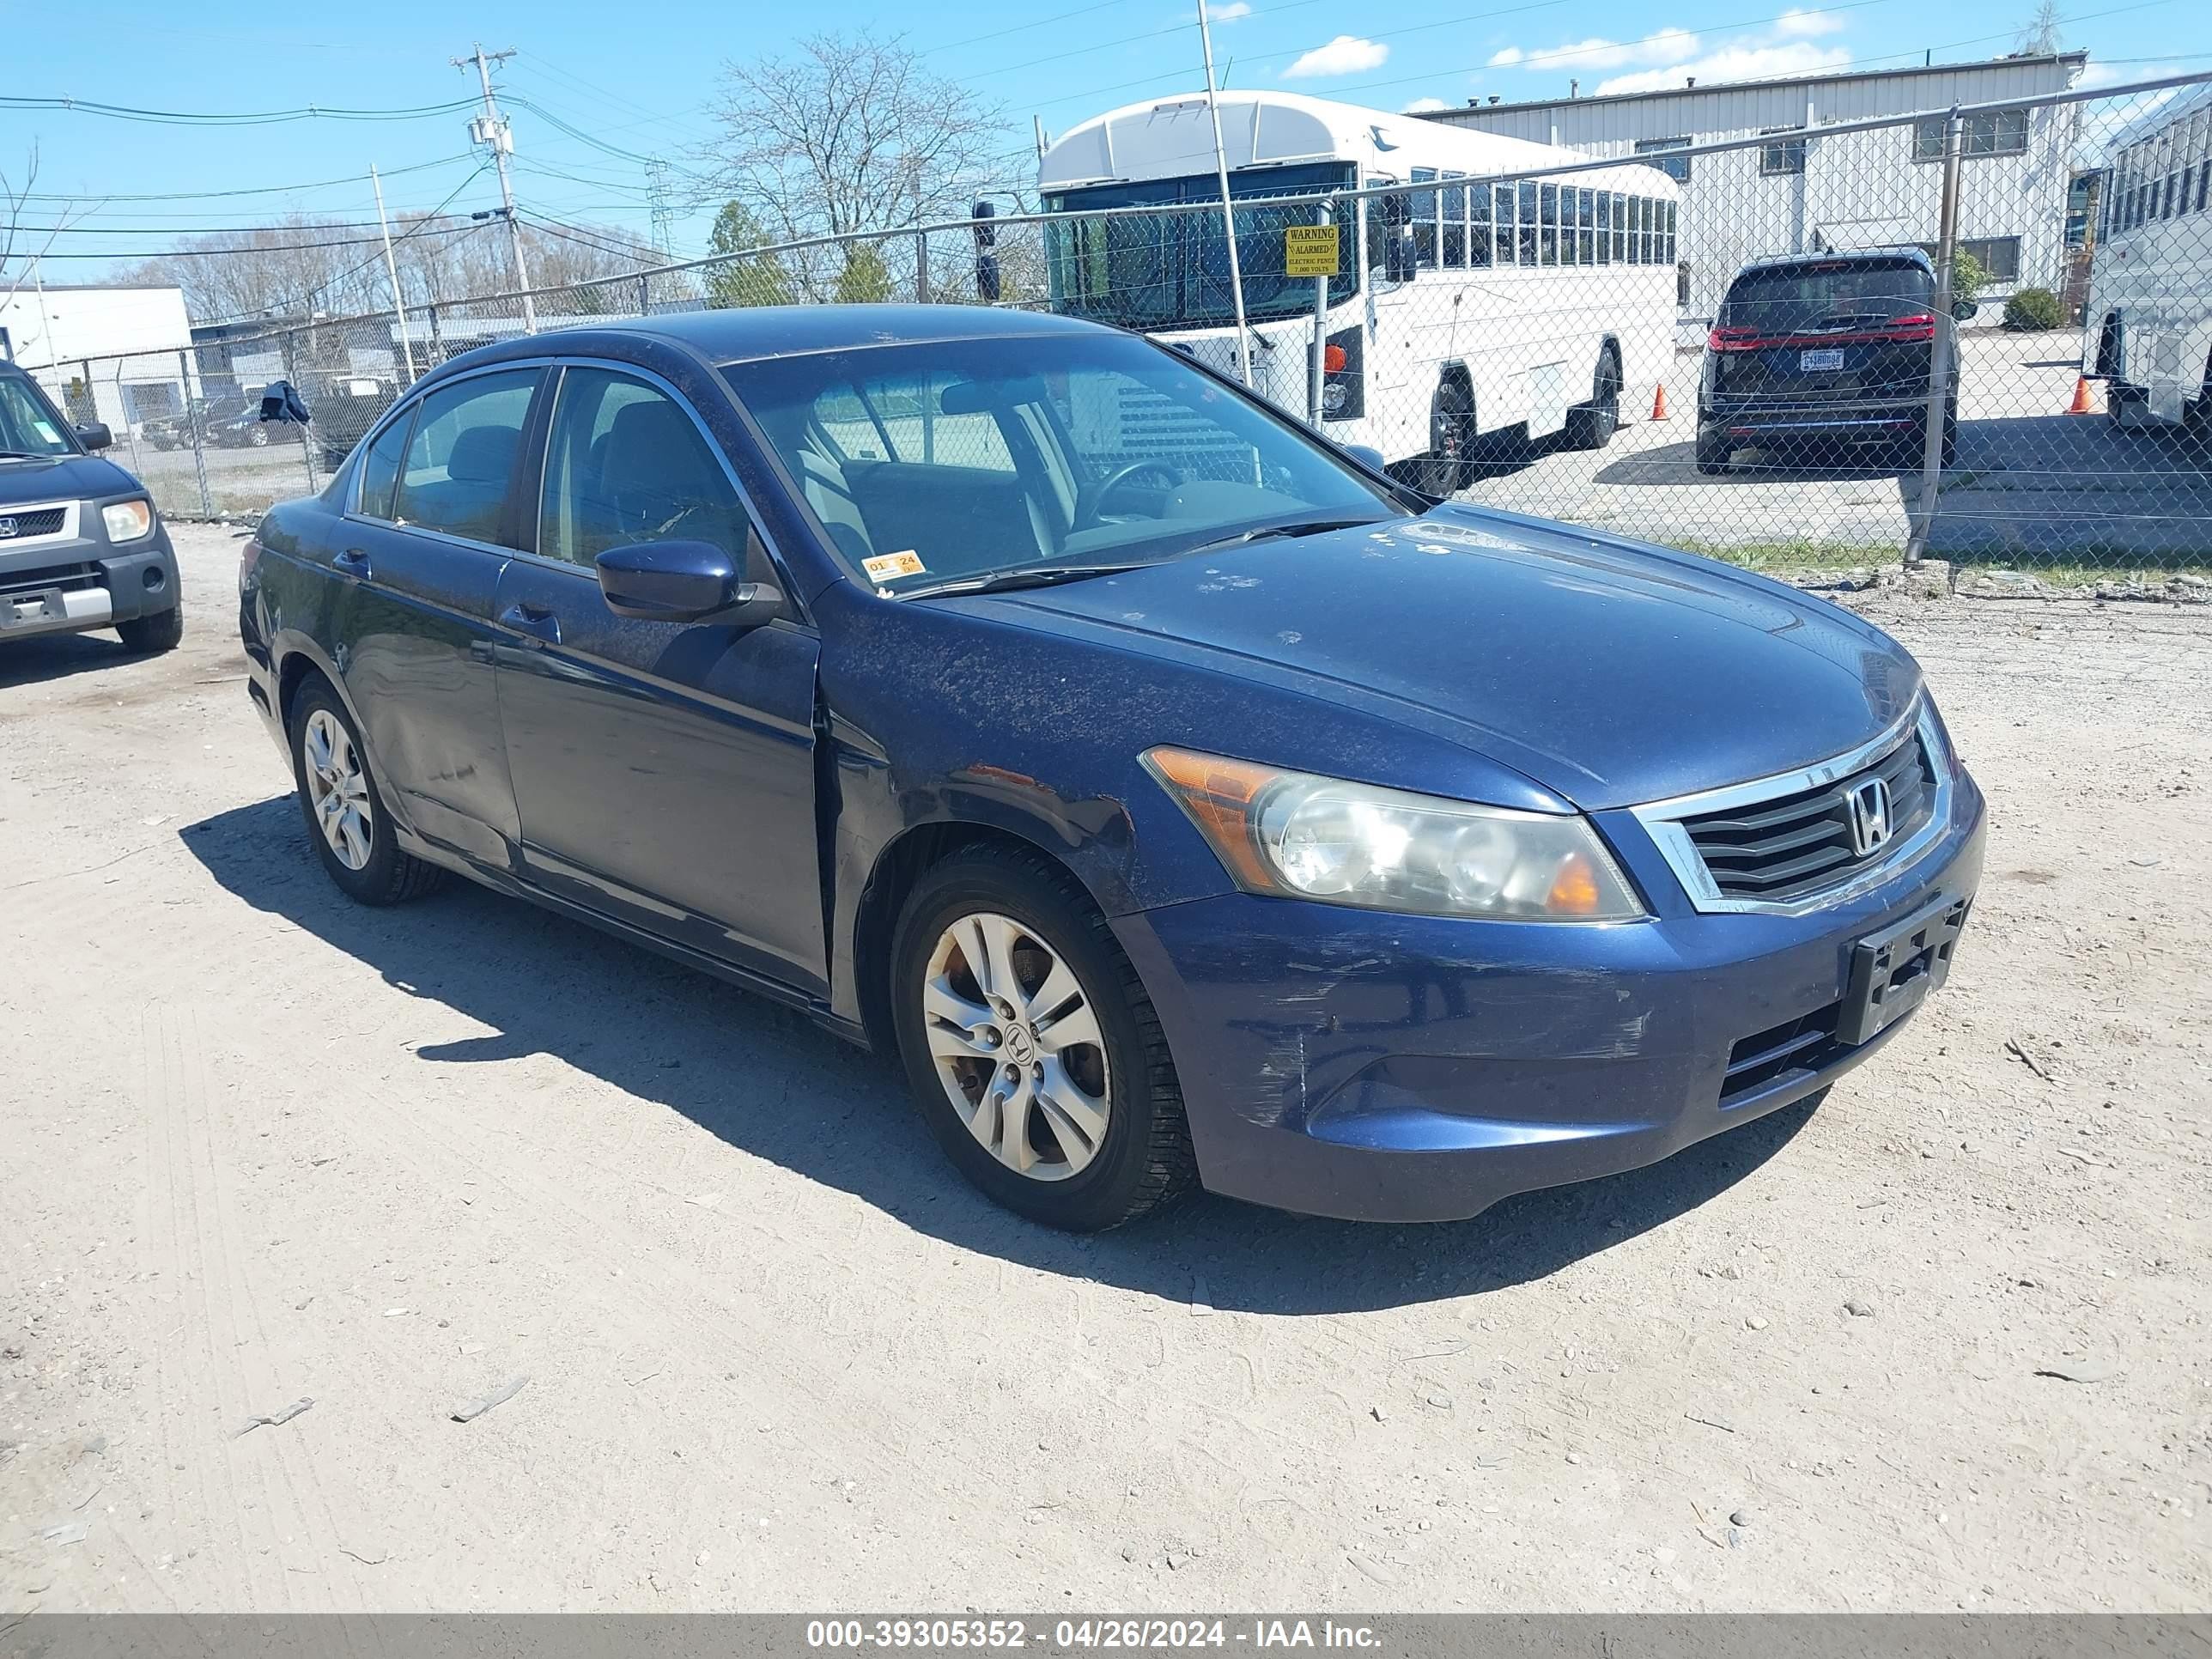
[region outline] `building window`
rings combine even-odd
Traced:
[[[2024,154],[2027,146],[2028,112],[2021,108],[1974,112],[1963,118],[1960,155],[1966,159],[1996,155]],[[1940,161],[1943,157],[1947,116],[1923,117],[1916,123],[1914,159],[1918,161]]]
[[[1649,159],[1650,162],[1680,183],[1687,183],[1690,178],[1691,158],[1686,155],[1670,156],[1666,152],[1686,150],[1692,145],[1692,139],[1686,137],[1639,141],[1635,145],[1635,153]]]
[[[1763,145],[1760,150],[1760,173],[1766,176],[1802,175],[1805,171],[1806,140],[1800,137]],[[1802,131],[1798,128],[1778,127],[1763,130],[1765,135]]]
[[[2021,239],[2015,236],[1995,238],[1960,239],[1956,244],[1957,252],[1972,258],[1983,270],[1988,281],[1994,284],[2012,284],[2019,282]],[[1938,255],[1937,244],[1921,244],[1933,262]]]

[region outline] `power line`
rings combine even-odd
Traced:
[[[313,242],[289,242],[276,246],[252,246],[212,248],[173,247],[150,250],[41,253],[34,262],[66,259],[112,261],[127,259],[160,260],[313,251],[382,244],[380,236]],[[453,234],[477,228],[471,224],[459,224],[422,232],[427,234]]]
[[[340,185],[357,185],[362,181],[357,173],[339,178],[298,184],[247,187],[219,191],[140,193],[94,192],[70,193],[31,192],[21,198],[26,201],[74,203],[82,201],[87,195],[97,194],[100,204],[179,200],[210,200],[254,195],[293,193]],[[459,161],[477,159],[471,152],[387,170],[386,178],[449,166]]]
[[[229,112],[164,111],[60,96],[0,94],[0,106],[82,113],[140,122],[194,126],[258,125],[309,119],[361,121],[405,120],[451,113],[468,107],[471,100],[385,110],[310,106],[274,111]]]

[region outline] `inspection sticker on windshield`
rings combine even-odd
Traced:
[[[872,580],[881,582],[903,577],[925,574],[925,566],[916,552],[909,550],[865,558],[863,562],[864,571]]]

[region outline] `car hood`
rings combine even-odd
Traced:
[[[1157,655],[1196,659],[1297,692],[1360,707],[1480,751],[1587,811],[1635,805],[1787,771],[1853,749],[1890,726],[1911,707],[1921,681],[1915,662],[1884,634],[1824,601],[1711,561],[1534,520],[1445,506],[1421,518],[1200,554],[1110,577],[964,602],[1008,618],[1106,636]],[[1246,757],[1296,766],[1289,753]],[[1238,752],[1234,732],[1223,733],[1223,750]]]
[[[88,500],[121,494],[140,488],[130,472],[94,454],[46,459],[0,459],[0,507],[78,499]]]

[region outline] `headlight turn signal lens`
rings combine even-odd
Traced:
[[[149,533],[153,522],[150,503],[144,500],[134,500],[109,505],[102,508],[102,517],[108,541],[117,543],[135,540]]]
[[[1586,818],[1493,807],[1323,777],[1174,748],[1155,747],[1141,761],[1184,810],[1240,887],[1249,891],[1408,914],[1542,921],[1631,920],[1647,914],[1626,878]]]

